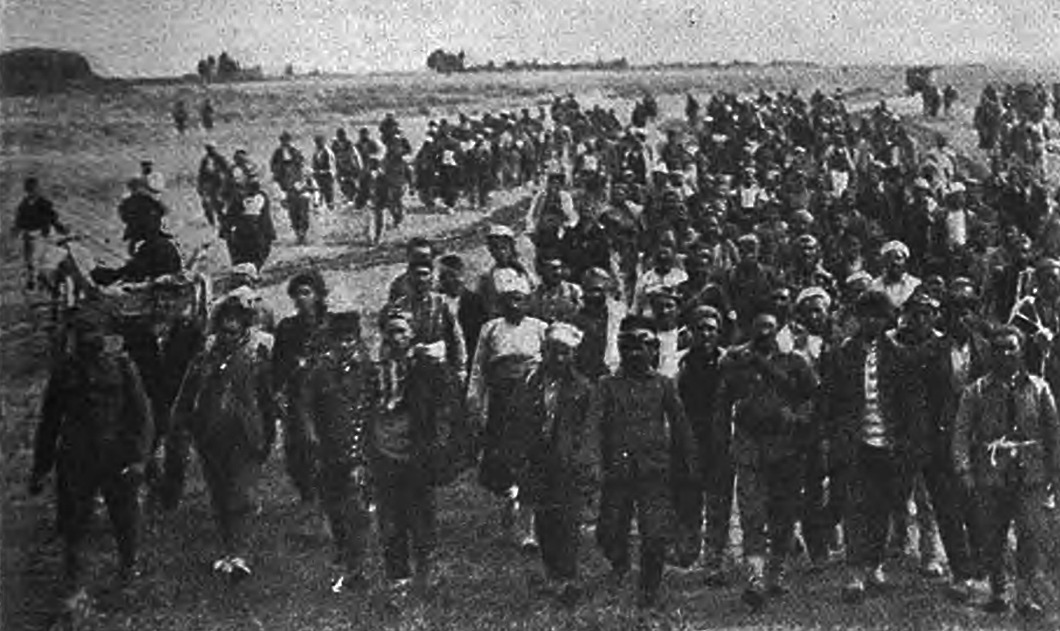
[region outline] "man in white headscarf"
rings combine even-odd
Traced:
[[[577,553],[579,537],[580,485],[593,462],[592,428],[586,423],[591,390],[590,381],[576,371],[576,353],[584,334],[571,324],[554,322],[546,331],[542,363],[530,373],[513,395],[515,416],[507,429],[505,443],[511,447],[519,489],[519,499],[533,507],[534,523],[547,578],[562,603],[572,606],[578,597],[577,576]]]

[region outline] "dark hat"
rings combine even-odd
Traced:
[[[874,290],[870,290],[863,293],[858,299],[856,303],[856,314],[860,317],[881,317],[890,318],[893,314],[894,308],[894,304],[889,295],[881,291]]]
[[[292,136],[289,131],[284,130],[280,135],[279,138],[282,141],[287,140],[291,140]]]

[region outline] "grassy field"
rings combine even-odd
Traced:
[[[210,574],[209,563],[216,555],[214,531],[201,481],[194,476],[186,501],[175,514],[148,513],[143,544],[145,578],[131,595],[106,594],[114,547],[100,518],[88,552],[98,606],[83,629],[531,629],[832,629],[966,629],[1019,628],[1011,619],[991,620],[973,609],[944,604],[936,586],[899,567],[894,593],[853,609],[838,604],[841,569],[810,577],[797,568],[793,576],[794,593],[762,614],[751,616],[738,604],[738,588],[710,591],[699,586],[700,576],[667,576],[668,613],[642,618],[633,610],[629,593],[611,594],[598,587],[605,567],[587,535],[581,554],[590,594],[574,611],[560,610],[532,592],[536,561],[497,544],[493,502],[467,480],[440,493],[440,580],[433,598],[397,613],[377,597],[337,597],[327,592],[329,545],[299,522],[278,453],[273,456],[262,489],[264,508],[255,537],[259,556],[254,579],[236,589],[223,586]],[[77,94],[1,101],[0,198],[7,224],[0,245],[1,474],[3,482],[2,599],[4,629],[44,629],[54,620],[60,546],[51,536],[52,497],[28,498],[25,493],[30,443],[42,389],[46,327],[38,301],[22,293],[18,244],[6,234],[24,175],[37,174],[68,224],[86,236],[100,261],[116,262],[121,250],[116,207],[126,178],[134,174],[140,159],[151,156],[167,179],[168,228],[177,235],[185,251],[212,239],[194,194],[194,176],[205,134],[199,130],[177,137],[168,116],[175,98],[184,98],[193,108],[206,93],[196,87],[144,86],[106,94]],[[415,145],[420,141],[428,119],[490,109],[532,107],[547,103],[553,93],[575,92],[584,103],[613,106],[625,117],[631,100],[649,89],[659,97],[664,119],[681,115],[686,91],[705,99],[714,90],[843,89],[855,100],[898,99],[904,112],[915,112],[916,104],[900,100],[905,71],[889,67],[771,69],[456,76],[412,75],[307,79],[209,88],[219,121],[211,137],[227,155],[242,146],[263,166],[281,130],[290,129],[306,150],[312,134],[376,124],[386,110],[396,112]],[[465,209],[452,216],[432,215],[415,208],[403,229],[390,234],[382,248],[369,249],[363,239],[366,218],[348,210],[315,219],[311,245],[295,246],[285,217],[278,217],[280,238],[267,271],[266,298],[280,314],[288,311],[281,284],[292,269],[311,262],[323,268],[337,306],[374,310],[384,301],[387,282],[401,270],[401,243],[414,233],[437,236],[450,249],[466,255],[476,270],[486,261],[481,236],[488,220],[518,224],[529,190],[498,194],[491,215]],[[963,100],[954,120],[919,124],[950,134],[958,148],[974,155],[968,112],[986,82],[1041,77],[1039,73],[968,67],[942,69],[938,79],[958,86]],[[210,265],[216,271],[224,266],[223,246],[212,247]]]

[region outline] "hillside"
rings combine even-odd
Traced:
[[[84,86],[98,83],[104,80],[93,71],[87,59],[78,53],[53,49],[37,48],[25,48],[10,51],[0,54],[0,92],[4,96],[22,96],[63,91],[74,86]]]

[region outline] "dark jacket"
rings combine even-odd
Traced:
[[[178,250],[171,237],[161,232],[142,241],[136,248],[130,260],[124,266],[112,271],[104,271],[100,268],[92,275],[102,284],[110,284],[118,281],[141,282],[154,279],[164,275],[179,273],[184,267]]]
[[[274,346],[273,344],[271,375],[276,393],[290,396],[297,388],[309,358],[309,342],[316,332],[325,328],[326,315],[321,318],[318,325],[312,325],[306,317],[295,315],[281,319],[276,328]]]
[[[860,443],[865,409],[865,366],[868,347],[868,341],[859,336],[849,338],[827,355],[822,362],[822,378],[820,402],[820,418],[823,425],[823,434],[830,444],[830,459],[833,465],[840,466],[853,463]],[[898,418],[897,399],[901,396],[896,376],[898,365],[894,347],[882,337],[877,339],[879,404],[882,417],[893,435]]]
[[[559,384],[554,414],[551,418],[545,404],[545,375],[540,367],[529,374],[526,380],[513,394],[515,417],[506,425],[501,450],[510,457],[520,488],[525,488],[533,499],[556,476],[571,478],[579,474],[592,475],[591,468],[596,456],[595,433],[587,421],[592,389],[588,379],[574,371]]]
[[[705,447],[704,443],[727,446],[731,440],[732,427],[719,412],[718,392],[722,382],[721,360],[723,353],[722,349],[707,350],[701,347],[694,347],[682,358],[678,383],[679,393],[692,429],[701,448]]]
[[[262,461],[266,460],[275,439],[277,415],[271,389],[269,351],[261,337],[252,330],[232,348],[223,348],[215,342],[197,356],[189,368],[173,408],[173,436],[178,445],[183,442],[186,434],[190,434],[200,452],[227,453],[233,449],[239,449]],[[174,450],[180,454],[185,451],[181,446]]]
[[[84,466],[86,475],[92,470],[119,471],[128,465],[146,462],[153,439],[153,419],[150,405],[136,366],[124,351],[105,352],[96,358],[88,359],[75,356],[64,358],[51,374],[45,390],[41,422],[36,431],[33,470],[35,477],[41,477],[53,468],[58,458],[70,458]]]
[[[1022,468],[1022,483],[1028,486],[1060,483],[1060,423],[1053,394],[1044,379],[1022,372],[1009,385],[990,373],[979,379],[965,389],[956,418],[953,451],[954,465],[959,474],[972,476],[978,485],[992,487],[1006,485],[1006,476],[1015,467]],[[1001,437],[1014,441],[1037,441],[1034,445],[1019,449],[1016,456],[1002,449],[992,454],[988,445]],[[1014,388],[1016,404],[1013,417],[1009,419],[1008,398]]]
[[[902,457],[914,462],[920,462],[938,452],[946,442],[944,434],[940,430],[940,422],[944,415],[945,393],[950,385],[948,375],[943,371],[949,348],[943,335],[934,330],[928,339],[917,341],[911,340],[905,331],[891,330],[885,336],[896,361],[893,377],[896,390],[901,395],[894,399],[894,414],[895,448]]]
[[[629,376],[621,370],[615,375],[602,377],[593,393],[589,416],[589,424],[600,432],[602,463],[605,476],[623,478],[632,475],[666,475],[683,464],[685,470],[695,472],[697,468],[695,441],[684,411],[674,380],[655,373],[642,377]],[[671,462],[675,450],[685,463]]]
[[[957,373],[954,363],[954,352],[960,344],[950,335],[942,343],[942,350],[938,358],[940,362],[939,389],[931,391],[933,398],[938,398],[937,428],[946,454],[950,453],[955,420],[964,389],[988,372],[989,342],[980,335],[973,333],[969,340],[969,362],[962,375]]]
[[[806,357],[799,353],[775,352],[767,358],[758,354],[747,344],[732,348],[721,361],[722,380],[717,405],[723,419],[731,418],[734,429],[733,456],[738,463],[754,465],[793,454],[808,433],[812,433],[810,408],[818,386],[817,377]]]
[[[358,466],[367,464],[368,423],[374,378],[374,368],[368,357],[367,349],[359,342],[344,343],[328,340],[324,330],[312,343],[311,359],[306,367],[304,378],[300,380],[295,395],[294,413],[302,416],[302,425],[314,429],[323,466]]]
[[[434,486],[449,484],[456,476],[470,465],[474,454],[473,435],[463,408],[463,384],[459,381],[456,370],[445,364],[408,357],[378,361],[370,372],[369,403],[370,414],[367,450],[370,460],[409,463]]]
[[[205,336],[201,326],[196,322],[188,320],[178,320],[162,338],[157,337],[150,324],[146,322],[129,328],[125,336],[126,347],[141,373],[146,390],[156,413],[156,421],[160,427],[167,427],[169,410],[175,399],[187,369],[192,360],[203,348]]]
[[[15,228],[20,231],[28,232],[39,231],[47,237],[53,227],[60,233],[65,233],[66,229],[60,222],[51,200],[39,196],[34,198],[24,198],[17,208],[15,224]]]

